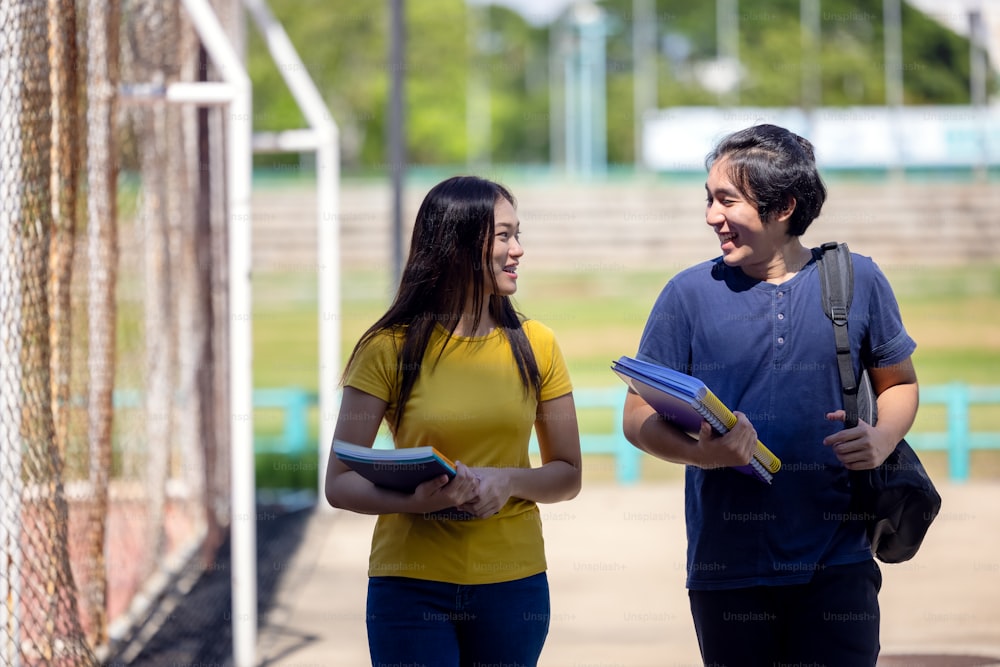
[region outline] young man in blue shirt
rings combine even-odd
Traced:
[[[912,424],[918,404],[917,378],[910,358],[916,346],[902,324],[896,300],[886,278],[870,258],[854,254],[855,289],[849,332],[855,364],[867,368],[878,396],[879,424],[843,428],[842,395],[831,322],[824,313],[814,251],[801,244],[801,236],[820,212],[827,195],[809,142],[783,128],[761,124],[724,137],[708,158],[706,222],[718,236],[722,256],[685,269],[669,281],[655,303],[641,339],[637,358],[685,371],[703,380],[739,417],[735,428],[721,436],[704,424],[696,440],[660,418],[638,395],[629,393],[624,408],[624,433],[631,443],[653,456],[686,465],[687,583],[693,619],[704,662],[711,665],[768,666],[779,664],[875,665],[879,650],[879,568],[873,559],[863,523],[850,514],[849,470],[873,469],[887,457]],[[728,468],[748,463],[758,438],[783,461],[771,485]]]

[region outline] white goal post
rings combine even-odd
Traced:
[[[220,82],[175,82],[160,91],[144,91],[173,103],[226,107],[226,194],[228,219],[230,342],[229,368],[231,427],[231,554],[233,667],[253,667],[256,663],[257,620],[256,497],[253,432],[251,303],[252,235],[251,224],[252,152],[315,152],[317,179],[317,223],[318,245],[317,270],[319,305],[319,368],[320,426],[318,487],[321,507],[323,495],[322,482],[328,456],[336,408],[340,345],[339,158],[338,129],[281,24],[274,17],[264,0],[242,0],[275,61],[291,65],[278,68],[310,127],[274,133],[253,133],[252,85],[243,62],[208,0],[181,0],[200,39],[224,81]]]

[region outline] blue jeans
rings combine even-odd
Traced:
[[[400,577],[370,577],[366,617],[372,666],[413,665],[421,667],[472,667],[476,665],[500,664],[521,667],[535,667],[548,633],[550,614],[549,588],[545,572],[522,579],[492,584],[462,585]]]
[[[875,666],[880,649],[879,634],[880,614],[877,596],[882,582],[880,570],[874,559],[858,563],[823,567],[817,570],[809,584],[756,587],[716,591],[693,590],[688,592],[697,636],[704,664],[734,667],[771,667],[779,665]]]

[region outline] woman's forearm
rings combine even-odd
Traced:
[[[562,460],[553,460],[539,467],[529,468],[509,468],[504,470],[509,478],[510,496],[540,503],[552,503],[570,500],[578,495],[582,484],[582,472],[580,468]]]

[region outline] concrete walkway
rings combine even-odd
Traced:
[[[587,486],[575,501],[543,507],[553,613],[550,633],[540,664],[546,667],[676,667],[701,665],[689,615],[684,580],[683,488],[679,483],[645,484],[627,487],[610,484]],[[917,557],[909,563],[882,566],[884,581],[881,598],[883,618],[881,666],[962,667],[1000,665],[1000,484],[972,483],[957,485],[939,484],[944,508]],[[301,544],[290,562],[273,564],[286,570],[258,636],[258,664],[285,667],[362,667],[369,665],[364,618],[367,555],[374,518],[325,510],[314,511]]]

